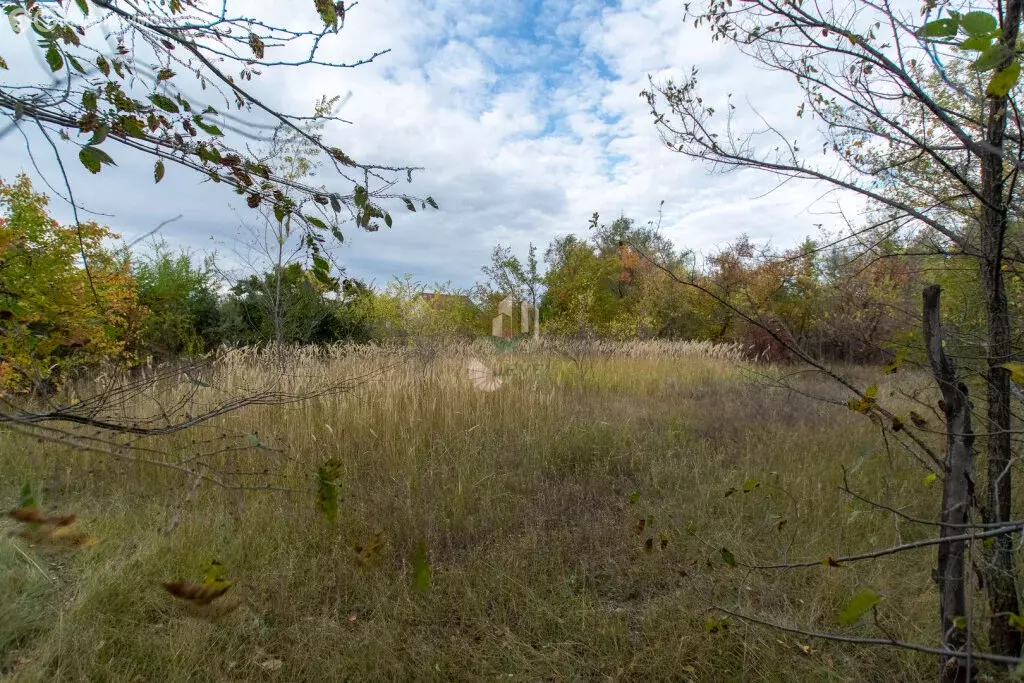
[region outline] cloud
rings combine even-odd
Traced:
[[[325,132],[330,141],[363,162],[424,166],[406,191],[435,198],[443,210],[412,213],[393,205],[394,228],[371,234],[348,231],[347,245],[336,254],[352,275],[379,282],[409,272],[422,281],[450,281],[459,286],[473,285],[496,242],[510,244],[522,254],[530,241],[542,247],[557,234],[583,233],[594,210],[609,219],[622,212],[643,221],[656,218],[660,201],[665,200],[662,228],[679,246],[705,252],[743,233],[781,245],[794,244],[824,219],[810,211],[823,188],[789,184],[762,198],[774,181],[754,174],[710,175],[708,169],[664,148],[640,94],[650,74],[661,80],[699,66],[715,102],[732,92],[744,121],[755,121],[748,100],[765,118],[792,120],[799,97],[792,80],[752,69],[750,62],[685,22],[677,0],[625,0],[616,4],[562,0],[495,3],[484,0],[392,0],[386,3],[362,4],[352,11],[340,36],[324,46],[332,59],[355,60],[389,47],[391,51],[369,65],[343,70],[316,68],[267,74],[256,86],[260,98],[289,111],[308,111],[319,95],[352,93],[341,112],[353,125],[334,124]],[[235,195],[173,168],[156,188],[151,184],[151,160],[122,153],[117,166],[93,177],[76,167],[71,175],[77,193],[126,236],[138,235],[179,212],[184,217],[167,230],[176,243],[205,248],[213,237],[222,244],[234,239],[239,220],[229,207]],[[261,0],[246,12],[270,15],[293,24],[315,21],[311,1],[294,5]],[[0,176],[32,169],[17,133],[0,140]],[[41,169],[53,183],[59,176],[51,153],[36,133],[31,139]],[[31,55],[24,46],[13,58],[28,65]],[[64,156],[74,160],[74,147],[63,145]],[[68,220],[66,207],[57,213]]]

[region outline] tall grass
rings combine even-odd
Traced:
[[[878,621],[894,637],[934,644],[937,606],[930,574],[933,550],[844,567],[758,572],[724,564],[723,547],[741,563],[838,556],[929,534],[846,498],[838,491],[844,466],[860,492],[932,518],[939,499],[916,464],[886,450],[868,420],[850,411],[770,388],[746,371],[739,348],[653,342],[629,345],[522,346],[508,353],[490,344],[424,344],[404,348],[337,347],[316,351],[249,351],[229,353],[206,376],[208,400],[268,384],[296,393],[346,378],[365,377],[349,391],[283,407],[256,407],[218,419],[208,430],[258,434],[262,446],[223,455],[212,463],[234,485],[269,477],[286,492],[224,490],[195,482],[178,471],[132,464],[0,433],[0,495],[13,506],[26,479],[42,487],[46,507],[79,514],[81,525],[105,540],[87,551],[58,551],[8,538],[0,539],[0,669],[19,681],[475,680],[499,677],[532,680],[924,680],[934,678],[933,658],[887,649],[863,649],[797,637],[736,622],[724,631],[706,633],[709,606],[717,604],[789,626],[854,634],[877,634],[873,623],[839,626],[835,619],[845,600],[865,586],[881,593]],[[199,614],[160,590],[164,579],[200,579],[204,561],[216,557],[237,579],[221,610]],[[332,458],[341,465],[338,523],[332,525],[316,510],[312,491],[316,469]],[[475,392],[464,374],[468,358],[481,358],[505,379],[498,392]],[[413,589],[411,555],[422,541],[428,549],[432,584],[426,594]],[[165,444],[179,457],[191,447],[188,434]],[[356,551],[382,538],[377,554]]]

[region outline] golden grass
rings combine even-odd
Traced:
[[[918,466],[897,454],[887,457],[877,432],[863,416],[766,387],[747,373],[739,350],[680,344],[522,347],[507,355],[486,344],[400,348],[347,347],[272,355],[253,351],[232,353],[209,375],[209,398],[268,384],[295,391],[374,373],[354,390],[287,407],[258,407],[219,419],[210,429],[253,434],[282,454],[254,448],[216,459],[219,468],[260,474],[299,492],[231,492],[204,485],[188,498],[193,480],[172,470],[136,466],[0,434],[0,493],[12,508],[25,479],[45,486],[45,507],[78,514],[80,526],[105,539],[98,547],[73,552],[30,548],[19,539],[0,538],[0,669],[19,681],[470,680],[504,678],[535,680],[929,680],[936,665],[931,657],[880,648],[864,649],[805,639],[735,623],[724,633],[705,633],[709,605],[716,603],[790,626],[876,636],[873,625],[838,626],[835,617],[845,600],[863,586],[883,594],[878,618],[890,634],[935,645],[936,599],[930,576],[933,549],[836,569],[755,572],[723,564],[723,546],[741,562],[820,558],[884,546],[932,533],[850,501],[837,491],[844,465],[862,492],[932,518],[939,499]],[[238,581],[219,608],[196,613],[161,589],[163,580],[201,580],[203,563],[215,556]],[[332,457],[341,463],[338,524],[330,525],[315,509],[312,490],[316,468]],[[494,393],[474,392],[464,372],[468,358],[481,358],[506,379]],[[410,556],[425,540],[433,575],[430,592],[413,591]],[[379,536],[385,545],[366,561],[354,549]],[[167,440],[181,453],[188,453],[189,436]],[[161,532],[176,515],[181,522],[169,536]],[[744,494],[743,483],[753,478],[760,485]]]

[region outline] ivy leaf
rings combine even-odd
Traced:
[[[986,72],[997,68],[1014,55],[1013,51],[1000,43],[996,43],[986,50],[969,66],[977,72]]]
[[[79,154],[80,161],[93,174],[99,173],[103,164],[117,165],[112,158],[100,148],[93,146],[83,146]]]
[[[44,55],[47,63],[51,69],[52,72],[58,72],[64,65],[64,60],[60,52],[53,43],[51,44]]]
[[[920,37],[928,39],[932,39],[951,38],[957,35],[958,28],[958,22],[953,19],[947,18],[936,20],[929,22],[920,28],[916,33]]]
[[[999,71],[993,76],[988,85],[986,91],[986,95],[990,97],[1005,97],[1020,79],[1021,71],[1021,66],[1019,62],[1014,61],[1007,67]]]
[[[726,548],[721,548],[721,555],[723,560],[728,566],[732,567],[736,567],[736,561],[733,553]]]
[[[165,172],[165,166],[163,160],[158,160],[155,165],[154,170],[154,175],[155,183],[159,183],[163,179]]]
[[[258,59],[263,59],[265,52],[265,46],[261,38],[254,33],[250,33],[248,40],[249,45],[254,55]]]
[[[879,595],[871,589],[865,589],[855,594],[844,606],[837,617],[838,623],[846,625],[852,624],[859,620],[863,613],[878,603],[880,599]]]
[[[424,594],[430,592],[432,571],[428,558],[426,545],[425,541],[421,540],[412,555],[412,586],[417,593]]]
[[[159,108],[169,113],[179,113],[179,106],[170,98],[161,94],[154,94],[149,97],[149,99],[152,103]]]
[[[987,12],[977,11],[972,11],[964,15],[960,21],[960,26],[969,37],[986,37],[992,34],[998,26],[996,18]]]

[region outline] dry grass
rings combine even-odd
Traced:
[[[348,347],[276,358],[272,376],[290,391],[335,378],[379,373],[353,391],[286,408],[257,408],[223,418],[215,429],[252,432],[283,454],[253,449],[220,464],[240,472],[267,470],[275,482],[302,492],[230,492],[204,486],[181,508],[193,482],[174,471],[129,465],[0,433],[0,495],[13,506],[25,479],[46,485],[45,506],[79,514],[79,524],[105,539],[98,547],[74,552],[30,548],[19,539],[0,538],[0,669],[19,681],[469,680],[503,678],[534,680],[926,680],[934,678],[933,658],[884,649],[858,649],[735,624],[725,633],[706,634],[707,607],[714,602],[787,625],[860,634],[877,633],[869,623],[841,628],[834,619],[844,600],[864,586],[884,595],[878,619],[895,637],[935,644],[936,601],[930,575],[933,550],[837,569],[755,572],[725,566],[719,549],[727,546],[739,561],[822,558],[930,535],[844,498],[837,490],[844,465],[864,493],[906,505],[910,513],[933,517],[939,493],[925,485],[918,465],[883,450],[878,434],[861,415],[764,387],[747,374],[736,350],[680,345],[526,348],[504,355],[485,345],[388,349]],[[221,560],[239,581],[216,611],[193,614],[160,589],[161,580],[197,579],[210,556]],[[252,352],[232,354],[211,377],[209,392],[238,391],[266,381],[269,361]],[[339,522],[332,526],[314,509],[313,472],[331,457],[342,463]],[[494,393],[473,392],[463,369],[471,356],[501,368],[506,383]],[[429,550],[433,586],[427,595],[412,590],[409,557],[422,540]],[[368,563],[361,563],[354,548],[381,534],[386,544]],[[761,484],[749,493],[724,494],[753,477]],[[178,513],[181,522],[170,536],[159,532]],[[638,519],[651,516],[653,524],[637,534]]]

